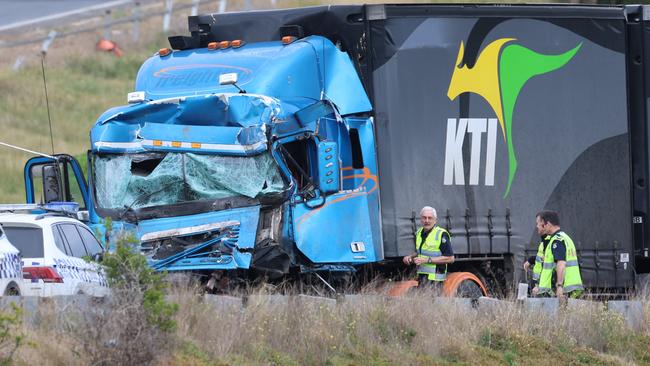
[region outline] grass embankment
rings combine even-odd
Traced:
[[[525,310],[513,304],[494,311],[467,309],[448,301],[434,302],[426,293],[400,299],[389,299],[379,296],[370,297],[367,301],[347,301],[337,304],[327,304],[294,298],[288,302],[253,296],[245,308],[226,304],[216,305],[202,302],[201,297],[184,285],[169,297],[180,306],[175,318],[177,326],[164,347],[156,349],[153,364],[180,365],[524,365],[552,363],[556,365],[650,365],[650,301],[644,300],[645,320],[635,330],[629,329],[622,317],[593,306],[564,311],[555,318]],[[87,364],[92,361],[79,348],[73,323],[42,322],[39,326],[25,326],[26,339],[32,346],[22,346],[15,358],[16,364]],[[154,344],[143,344],[142,347],[158,347]]]
[[[108,53],[81,57],[71,56],[63,64],[46,68],[46,74],[55,153],[66,153],[80,157],[85,157],[84,153],[89,147],[89,131],[98,116],[105,110],[112,106],[125,104],[127,92],[132,91],[134,77],[145,55],[131,54],[118,59]],[[52,153],[49,127],[42,75],[40,67],[30,67],[18,72],[0,68],[0,141],[48,154]],[[1,147],[0,162],[2,169],[0,176],[0,203],[15,203],[24,202],[24,193],[22,171],[25,161],[34,155]]]

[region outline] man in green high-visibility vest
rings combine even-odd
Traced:
[[[533,288],[538,284],[540,277],[544,258],[544,254],[549,241],[552,237],[549,235],[541,235],[536,255],[530,257],[524,262],[523,267],[524,271],[527,272],[532,268],[532,281],[533,285],[530,287]]]
[[[437,225],[437,214],[435,209],[429,206],[425,206],[420,213],[420,218],[422,226],[415,234],[415,253],[404,257],[403,262],[407,265],[416,265],[418,275],[419,287],[432,287],[441,292],[447,273],[447,265],[453,263],[455,259],[451,245],[450,239],[450,235],[447,230]]]
[[[542,211],[536,215],[536,222],[537,230],[540,235],[550,235],[551,237],[545,250],[540,277],[538,284],[533,290],[533,295],[542,296],[553,296],[553,291],[552,287],[553,277],[555,273],[555,294],[559,299],[568,296],[575,298],[579,297],[584,289],[582,284],[576,248],[572,240],[560,227],[560,222],[558,213],[554,211]]]

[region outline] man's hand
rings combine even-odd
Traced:
[[[562,286],[558,286],[556,289],[556,295],[558,299],[563,299],[564,297],[563,287]]]
[[[405,265],[409,265],[413,263],[413,258],[410,256],[407,256],[403,257],[403,262]]]
[[[539,292],[539,288],[540,287],[536,286],[532,289],[532,294],[533,296],[537,296]]]
[[[414,263],[417,265],[421,265],[422,264],[427,263],[429,258],[426,258],[418,257],[414,259]]]
[[[530,267],[530,263],[526,260],[523,265],[523,268],[526,273],[528,271]]]

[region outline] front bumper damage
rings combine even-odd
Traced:
[[[260,206],[253,206],[179,217],[155,219],[140,222],[138,226],[138,234],[141,244],[141,252],[145,255],[150,266],[156,270],[177,271],[200,270],[221,270],[244,269],[250,268],[255,240],[255,235],[259,219]]]

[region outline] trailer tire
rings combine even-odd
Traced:
[[[400,297],[405,295],[413,288],[417,288],[418,284],[418,281],[412,280],[406,281],[399,281],[392,283],[391,287],[390,287],[388,292],[388,296],[393,297]]]
[[[483,296],[488,296],[488,292],[487,289],[483,283],[475,274],[468,272],[454,272],[448,274],[443,290],[443,295],[447,297],[453,297],[476,298]]]

